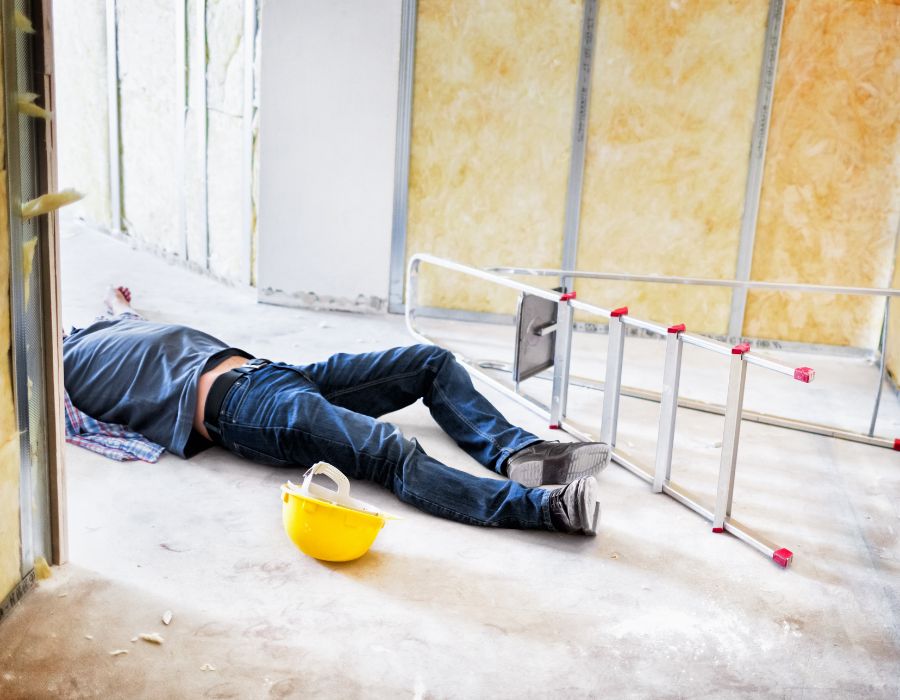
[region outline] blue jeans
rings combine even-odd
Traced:
[[[418,345],[356,355],[337,354],[325,361],[300,367],[276,362],[239,377],[226,396],[218,417],[223,446],[239,455],[264,464],[309,466],[320,460],[333,464],[350,477],[373,481],[391,490],[399,499],[429,513],[468,524],[488,526],[553,530],[549,514],[549,490],[525,487],[515,482],[477,477],[449,467],[426,454],[415,439],[406,439],[397,427],[375,418],[409,405],[422,398],[437,423],[459,446],[484,466],[499,473],[506,457],[540,438],[511,424],[475,389],[468,374],[450,352],[436,346]]]

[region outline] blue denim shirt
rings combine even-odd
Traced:
[[[99,321],[66,337],[63,342],[64,383],[74,405],[97,420],[125,425],[177,455],[187,457],[203,449],[205,442],[192,428],[196,404],[198,378],[207,367],[232,355],[252,356],[200,331],[183,326],[128,319],[112,319]]]

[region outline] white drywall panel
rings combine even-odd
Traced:
[[[234,280],[242,279],[242,272],[251,262],[244,259],[242,215],[244,198],[242,174],[243,162],[241,155],[243,127],[244,61],[243,26],[244,0],[208,0],[207,5],[207,91],[208,125],[207,175],[208,189],[208,216],[210,251],[210,269],[218,276]]]
[[[76,215],[105,227],[111,226],[109,171],[106,28],[105,0],[56,0],[53,5],[55,68],[55,124],[57,131],[58,180],[61,188],[74,187],[85,194],[85,198],[68,209],[67,215]],[[42,96],[36,102],[41,105],[45,104]]]
[[[117,2],[122,148],[123,217],[128,232],[137,239],[165,254],[182,256],[184,247],[182,232],[178,230],[177,219],[181,188],[175,132],[177,112],[184,107],[176,98],[176,21],[175,4],[170,0],[144,0],[140,2]]]
[[[206,65],[207,61],[205,9],[205,0],[188,0],[186,4],[187,36],[186,60],[188,64],[187,79],[187,111],[185,117],[184,202],[187,258],[192,264],[204,269],[207,264],[207,201],[206,178],[207,167],[206,158],[207,138]]]
[[[242,167],[243,119],[239,116],[233,116],[211,109],[208,113],[208,217],[210,248],[210,270],[217,276],[236,281],[242,278],[242,271],[251,262],[244,259],[242,244],[243,235],[242,218],[244,195],[243,190]]]
[[[259,297],[281,303],[364,309],[384,307],[388,292],[401,12],[401,0],[267,0],[262,11],[260,112]]]

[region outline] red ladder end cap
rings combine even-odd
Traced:
[[[687,329],[684,323],[676,325],[669,326],[667,331],[669,334],[683,332]]]
[[[899,451],[900,451],[900,438],[896,438],[894,441],[893,449]]]
[[[750,351],[750,347],[749,343],[741,343],[734,346],[731,351],[733,355],[742,355]]]
[[[574,290],[571,292],[565,293],[560,296],[560,301],[567,301],[576,298],[577,294]]]
[[[799,367],[794,370],[794,379],[803,382],[808,383],[812,381],[815,377],[815,369],[808,367]]]
[[[610,314],[612,318],[617,318],[628,314],[629,311],[627,305],[619,308],[612,310]]]
[[[550,424],[548,429],[557,430],[561,429],[559,424]]]
[[[773,561],[782,567],[785,568],[792,562],[793,554],[790,550],[783,548],[773,552]]]
[[[721,533],[725,532],[724,527],[713,527],[712,530],[712,532],[717,533]]]

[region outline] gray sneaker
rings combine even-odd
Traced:
[[[568,484],[581,477],[598,474],[608,464],[610,452],[609,447],[606,443],[585,442],[567,443],[549,442],[545,441],[528,446],[512,454],[506,462],[506,473],[509,478],[529,488],[546,484]]]
[[[599,501],[599,484],[593,476],[586,476],[562,488],[551,493],[549,507],[552,522],[557,531],[592,536],[596,535],[600,519],[601,509]]]

